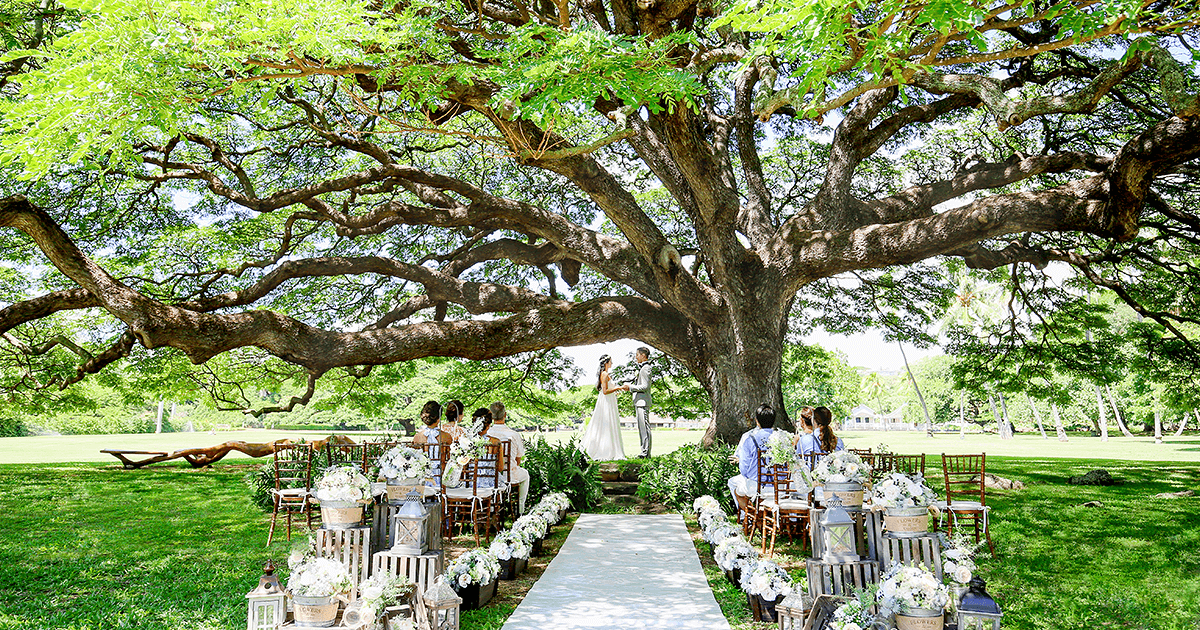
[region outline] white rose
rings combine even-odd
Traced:
[[[469,575],[464,573],[464,574],[459,575],[458,580],[457,580],[460,587],[464,588],[470,585],[471,581]]]
[[[375,599],[380,598],[383,594],[383,587],[376,585],[364,586],[362,593],[363,598],[368,599]]]
[[[972,574],[968,568],[964,566],[959,566],[953,571],[954,579],[961,584],[966,584],[971,580]]]
[[[842,630],[862,630],[861,626],[854,622],[848,622],[842,626]]]

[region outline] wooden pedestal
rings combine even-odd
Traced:
[[[940,582],[943,577],[943,572],[940,541],[935,533],[923,536],[903,538],[884,535],[883,540],[881,562],[882,566],[889,567],[893,561],[910,566],[924,565],[927,569],[933,572]]]
[[[389,550],[395,542],[395,516],[402,507],[384,503],[376,505],[371,527],[373,535],[372,553],[376,553]],[[431,510],[426,537],[429,542],[429,552],[441,551],[443,547],[442,538],[442,517],[444,508],[440,497],[434,497],[425,503],[426,508]]]
[[[821,595],[830,595],[846,597],[853,596],[855,589],[864,588],[879,581],[879,566],[877,562],[870,560],[842,563],[828,563],[809,558],[806,562],[806,572],[811,596],[815,598]]]
[[[881,560],[881,553],[883,533],[882,524],[882,516],[880,512],[857,509],[846,509],[855,522],[855,532],[859,555],[867,560],[876,561]],[[813,558],[820,558],[823,554],[824,541],[822,521],[825,509],[813,508],[809,510],[810,518],[811,546]]]
[[[416,584],[418,589],[423,593],[431,586],[434,579],[444,571],[445,567],[443,552],[439,550],[416,556],[401,554],[395,554],[389,551],[379,552],[373,555],[372,574],[378,574],[384,572],[394,575],[400,575],[405,576]]]
[[[370,557],[371,527],[358,527],[346,529],[335,530],[319,529],[315,531],[316,556],[337,560],[350,571],[353,586],[350,592],[351,601],[357,599],[360,584],[368,578],[370,569]]]

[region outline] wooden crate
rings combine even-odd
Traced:
[[[885,568],[896,562],[906,565],[913,566],[924,565],[926,569],[932,571],[940,582],[943,577],[943,572],[940,541],[934,533],[918,537],[903,538],[884,535],[883,540],[881,563]]]
[[[434,579],[444,571],[445,567],[443,550],[429,552],[419,556],[393,553],[389,551],[381,551],[373,555],[372,574],[386,573],[405,576],[417,584],[418,589],[423,593],[431,586]]]
[[[810,593],[814,599],[821,595],[830,595],[844,597],[853,596],[855,589],[864,588],[879,581],[879,564],[871,560],[843,563],[828,563],[809,558],[806,562],[806,572]]]
[[[315,536],[316,556],[337,560],[350,572],[353,585],[350,593],[351,601],[358,598],[359,585],[369,577],[370,565],[371,527],[357,527],[346,529],[318,529]]]
[[[855,522],[855,531],[859,555],[865,559],[878,562],[882,559],[881,554],[883,544],[882,513],[874,511],[866,511],[859,509],[846,509]],[[820,508],[811,508],[810,513],[810,528],[812,556],[818,559],[823,555],[823,528],[820,524],[825,510]]]
[[[373,540],[372,553],[376,553],[389,550],[394,543],[395,537],[395,516],[402,507],[384,503],[374,505],[375,509],[372,521]],[[434,497],[425,503],[426,508],[431,510],[430,517],[426,534],[430,552],[443,550],[442,533],[442,517],[444,508],[441,497]]]

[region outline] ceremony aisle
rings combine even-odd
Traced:
[[[579,519],[557,556],[504,625],[504,630],[565,630],[589,628],[633,629],[729,630],[729,626],[709,587],[682,517],[678,515],[583,514]]]

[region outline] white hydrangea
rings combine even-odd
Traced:
[[[938,498],[935,492],[925,484],[923,476],[918,473],[911,476],[900,472],[893,472],[879,481],[873,486],[872,495],[872,505],[884,508],[906,508],[927,507],[935,503]]]
[[[820,459],[812,472],[813,479],[820,483],[864,483],[869,479],[871,467],[862,461],[855,453],[843,450],[827,454]]]
[[[750,567],[748,573],[744,568],[741,582],[743,590],[749,594],[759,596],[768,601],[772,601],[782,596],[786,596],[792,593],[794,589],[793,581],[786,571],[770,560],[759,560]]]
[[[327,597],[348,591],[352,586],[349,572],[340,562],[327,558],[309,558],[292,569],[292,573],[288,580],[288,587],[293,595],[316,597]]]
[[[380,474],[387,479],[423,479],[428,476],[432,468],[431,460],[423,451],[407,447],[399,446],[388,450],[378,461]]]
[[[353,502],[365,502],[371,499],[371,486],[369,481],[356,466],[348,465],[337,465],[327,468],[319,481],[315,484],[316,490],[315,495],[319,501]]]

